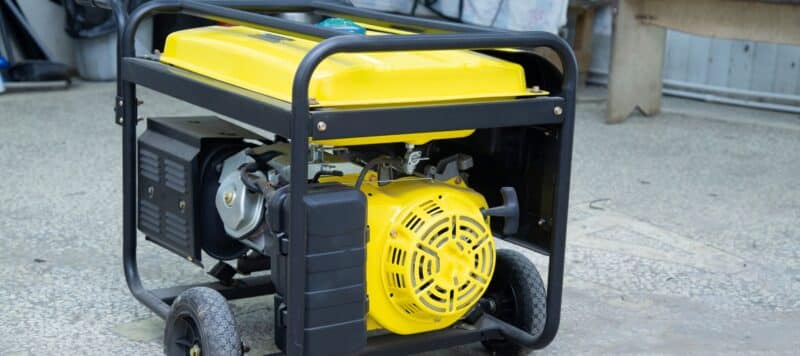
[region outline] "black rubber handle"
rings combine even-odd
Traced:
[[[519,223],[519,204],[517,195],[515,189],[512,187],[501,187],[501,193],[504,205],[483,210],[483,214],[486,216],[504,217],[503,235],[512,235],[518,233]]]

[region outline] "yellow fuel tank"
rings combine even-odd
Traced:
[[[415,105],[438,102],[481,101],[548,94],[543,91],[528,90],[523,69],[520,65],[476,52],[460,50],[442,50],[438,51],[421,51],[337,54],[322,62],[315,72],[310,82],[309,97],[313,107],[369,107],[398,104]],[[292,37],[246,27],[211,26],[174,32],[168,36],[160,61],[199,74],[287,102],[291,100],[292,82],[300,61],[318,42],[298,37]],[[461,130],[408,135],[398,135],[317,142],[330,145],[349,145],[397,142],[420,144],[436,139],[445,139],[469,136],[474,130]],[[370,29],[366,35],[380,35],[384,33]]]

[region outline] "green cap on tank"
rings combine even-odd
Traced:
[[[348,19],[340,18],[328,18],[316,24],[316,26],[328,28],[339,31],[351,33],[356,34],[365,34],[366,32],[365,28],[352,21]]]

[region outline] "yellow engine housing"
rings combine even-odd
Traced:
[[[472,309],[486,289],[494,271],[495,247],[488,220],[480,211],[488,205],[483,196],[465,185],[460,179],[443,182],[426,180],[414,177],[403,178],[382,186],[376,183],[376,174],[371,171],[361,189],[367,197],[369,237],[367,245],[367,292],[369,299],[368,330],[384,329],[397,334],[411,334],[441,329],[452,325]],[[355,176],[327,179],[353,185]]]

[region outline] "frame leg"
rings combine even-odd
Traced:
[[[619,0],[614,25],[609,82],[607,123],[618,123],[623,121],[637,108],[646,115],[655,115],[659,113],[661,106],[662,82],[665,50],[666,30],[660,27],[644,25],[637,17],[642,13],[644,0]]]

